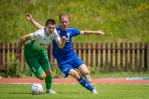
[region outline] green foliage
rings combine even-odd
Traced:
[[[98,41],[107,42],[119,42],[123,41],[138,42],[148,42],[149,40],[149,27],[149,13],[148,15],[149,7],[149,0],[41,0],[6,0],[0,0],[0,24],[1,30],[0,37],[0,41],[18,41],[18,39],[22,36],[35,31],[36,30],[33,25],[26,20],[25,15],[28,12],[32,14],[33,18],[43,25],[48,18],[54,18],[57,22],[57,26],[59,23],[58,18],[60,13],[66,12],[66,13],[70,14],[71,19],[71,23],[70,26],[75,27],[81,30],[101,30],[105,31],[105,35],[101,36],[94,35],[90,36],[78,36],[74,38],[74,42],[100,42]]]
[[[17,64],[19,63],[15,64],[15,62],[19,62],[20,61],[16,59],[14,53],[11,52],[8,57],[9,57],[7,61],[9,62],[13,62],[9,64],[6,64],[5,67],[6,70],[5,71],[0,73],[0,76],[8,78],[11,77],[29,77],[31,74],[32,73],[28,70],[27,69],[26,67],[28,67],[23,64]]]
[[[61,72],[60,71],[60,70],[57,65],[53,65],[55,66],[51,66],[52,72],[52,77],[55,78],[62,78],[63,76]]]
[[[59,93],[55,95],[47,94],[45,94],[45,85],[43,85],[44,87],[44,93],[40,95],[32,95],[30,91],[30,84],[0,84],[0,93],[1,99],[9,99],[7,98],[16,99],[37,99],[35,98],[42,99],[147,99],[149,98],[148,94],[149,90],[148,85],[119,85],[111,84],[113,85],[105,84],[95,84],[92,86],[96,86],[97,91],[98,89],[99,94],[95,95],[91,94],[90,91],[87,90],[78,84],[55,84],[51,87]]]

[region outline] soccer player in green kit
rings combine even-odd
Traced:
[[[57,94],[57,92],[53,90],[51,90],[52,78],[51,73],[52,75],[52,72],[50,66],[49,60],[45,49],[45,45],[48,45],[54,39],[59,47],[59,48],[63,48],[65,43],[66,43],[66,37],[62,37],[61,39],[55,28],[56,26],[55,20],[51,19],[48,19],[46,22],[45,27],[42,28],[38,30],[33,33],[27,34],[29,35],[22,36],[18,44],[18,45],[17,49],[16,54],[17,59],[20,55],[21,53],[21,48],[24,44],[25,45],[24,50],[24,56],[28,65],[32,72],[37,78],[41,80],[45,80],[46,86],[46,93],[55,94]]]

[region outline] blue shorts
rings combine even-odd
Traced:
[[[70,74],[68,74],[71,69],[76,69],[74,68],[78,69],[83,63],[84,65],[84,63],[80,58],[76,57],[74,59],[62,65],[59,65],[59,69],[60,69],[62,74],[63,74],[64,77],[66,77]]]

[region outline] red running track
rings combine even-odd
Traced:
[[[97,79],[92,79],[92,83],[99,84],[149,84],[149,80],[128,80],[125,78],[95,78]],[[0,78],[0,84],[23,84],[38,83],[44,83],[44,80],[42,80],[42,81],[36,78]],[[78,82],[73,78],[53,78],[53,84],[61,84],[59,83],[64,84],[77,84]]]

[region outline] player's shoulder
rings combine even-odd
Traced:
[[[73,27],[69,27],[68,26],[67,31],[71,31],[75,32],[79,30],[78,29]]]
[[[74,27],[70,27],[70,26],[66,29],[76,29]]]
[[[44,32],[45,30],[45,28],[43,27],[39,29],[39,31]]]
[[[40,36],[44,36],[45,30],[46,29],[42,28],[40,30],[39,28],[36,32],[36,34],[38,34]]]
[[[77,28],[73,27],[68,27],[68,29],[73,30],[79,30]]]
[[[36,32],[40,33],[44,33],[45,29],[43,28],[41,28],[36,31]]]
[[[54,28],[53,34],[56,35],[58,34],[58,31],[55,29]]]

